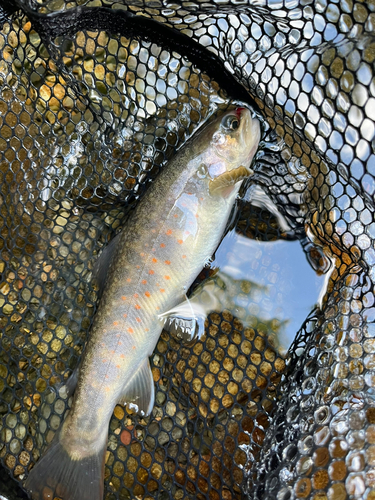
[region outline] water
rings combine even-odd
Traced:
[[[299,241],[282,240],[271,242],[256,241],[231,231],[223,240],[217,251],[211,267],[219,269],[215,276],[202,283],[193,293],[191,299],[192,303],[204,304],[206,312],[228,310],[246,326],[265,331],[281,355],[285,355],[294,339],[297,331],[313,307],[318,304],[326,286],[328,274],[318,275],[309,264]]]

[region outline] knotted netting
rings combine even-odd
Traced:
[[[126,225],[126,215],[166,163],[211,113],[226,109],[231,99],[249,102],[264,119],[264,137],[250,182],[263,188],[288,222],[295,238],[310,237],[334,263],[325,301],[306,320],[285,360],[270,340],[280,325],[257,317],[248,282],[233,282],[230,294],[241,296],[241,308],[211,313],[203,339],[188,346],[164,332],[150,361],[157,393],[151,417],[142,418],[117,405],[110,426],[105,475],[105,499],[297,499],[375,499],[374,441],[375,417],[374,264],[375,82],[373,78],[375,3],[350,1],[116,2],[103,1],[0,1],[0,147],[1,345],[0,358],[1,464],[20,485],[61,423],[69,404],[61,388],[80,358],[96,307],[97,289],[90,274],[97,255],[115,233]],[[266,210],[240,202],[236,231],[250,238],[267,242],[286,237],[275,218]],[[256,256],[270,286],[280,271],[263,252]],[[219,293],[223,282],[213,275],[213,282]],[[6,487],[5,496],[22,494]]]

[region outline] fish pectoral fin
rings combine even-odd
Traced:
[[[135,373],[131,379],[126,384],[123,394],[118,401],[119,404],[128,405],[131,409],[135,409],[137,413],[140,413],[146,416],[149,415],[154,405],[155,392],[154,387],[154,382],[148,358],[146,358],[144,362]]]
[[[95,263],[93,267],[92,275],[93,279],[97,279],[99,290],[98,296],[100,297],[103,291],[106,280],[107,275],[109,266],[112,260],[120,238],[120,233],[113,238],[103,250]]]
[[[202,305],[187,299],[186,300],[158,317],[164,321],[164,329],[168,331],[178,339],[188,343],[201,338],[205,331],[205,327],[206,311]]]
[[[271,199],[264,189],[260,185],[252,184],[246,191],[242,199],[243,202],[260,208],[267,211],[275,217],[282,232],[285,233],[288,239],[297,239],[295,232],[288,222],[286,218],[279,210],[275,203]]]

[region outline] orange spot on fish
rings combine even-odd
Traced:
[[[165,289],[160,289],[160,292],[163,293],[165,292]]]
[[[146,327],[145,332],[148,332],[150,330],[147,328]]]
[[[156,248],[152,248],[152,251],[155,252],[156,250]]]
[[[130,283],[131,282],[131,278],[127,278],[127,282]]]
[[[142,283],[143,284],[147,284],[147,281],[146,280],[142,280],[141,284]]]
[[[115,350],[111,350],[110,353],[113,354],[115,353]]]
[[[165,264],[170,265],[171,263],[171,261],[167,260],[166,259]]]
[[[160,246],[161,248],[165,248],[166,245],[163,243],[161,243]]]
[[[170,276],[166,275],[163,277],[167,280],[170,280]]]
[[[172,230],[170,229],[169,228],[166,232],[167,235],[171,235],[172,234]]]
[[[140,269],[140,266],[138,265],[135,267],[138,269]]]
[[[141,319],[138,317],[137,316],[136,321],[139,323],[141,323]]]
[[[177,218],[178,216],[178,214],[174,214],[174,218]]]
[[[149,274],[152,275],[154,274],[154,271],[153,270],[149,270]]]
[[[185,259],[186,257],[186,255],[182,255],[182,258]]]
[[[156,230],[154,229],[151,230],[152,233],[156,233]]]
[[[118,369],[122,368],[121,367],[121,365],[117,364],[116,367]]]
[[[109,375],[106,374],[105,377],[107,380],[109,377]]]
[[[136,293],[132,296],[134,296],[134,298],[138,298],[140,296]]]
[[[120,346],[122,345],[122,342],[120,341],[116,344]]]
[[[200,216],[197,214],[195,214],[195,217],[198,218]]]
[[[133,334],[134,332],[134,330],[130,327],[127,329],[128,333]]]
[[[122,296],[121,298],[123,301],[127,300],[127,297],[126,296]]]
[[[110,392],[110,387],[108,386],[106,386],[105,389],[106,392]]]
[[[144,252],[141,252],[140,255],[142,257],[144,257],[145,253],[144,255]]]
[[[152,261],[153,263],[157,263],[157,259],[155,258],[153,258]]]
[[[135,306],[135,307],[137,310],[141,309],[141,305],[140,307],[137,303]]]
[[[125,354],[121,354],[120,357],[122,359],[126,358],[125,357]]]
[[[151,292],[147,291],[145,292],[145,296],[150,297],[150,293]]]
[[[114,321],[113,324],[114,326],[118,326],[119,322],[118,324],[118,321]]]
[[[102,362],[105,363],[107,362],[107,359],[103,359]]]
[[[136,346],[133,345],[132,348],[134,351],[136,348]]]
[[[184,243],[183,242],[183,240],[179,239],[176,241],[180,244]]]
[[[127,318],[127,313],[124,313],[123,316],[125,318]]]

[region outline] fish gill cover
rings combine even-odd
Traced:
[[[190,347],[164,332],[150,361],[156,389],[155,407],[148,418],[137,417],[129,410],[117,405],[110,426],[105,473],[105,499],[248,499],[375,499],[375,350],[374,265],[375,119],[374,41],[375,3],[355,1],[294,1],[118,2],[102,1],[0,1],[0,143],[1,349],[0,353],[1,425],[0,459],[5,469],[21,483],[62,421],[69,401],[61,386],[79,361],[95,309],[97,289],[89,277],[98,252],[123,225],[127,213],[174,152],[213,111],[227,109],[227,97],[250,102],[269,124],[263,150],[259,153],[252,182],[262,186],[292,227],[296,237],[304,238],[304,229],[336,261],[322,308],[313,311],[301,329],[285,361],[269,340],[281,325],[257,317],[247,297],[249,282],[234,282],[244,307],[209,315],[205,336]],[[269,213],[241,202],[236,231],[249,237],[270,241],[286,236]],[[275,272],[265,255],[256,256],[267,273]],[[243,327],[250,313],[252,326]]]

